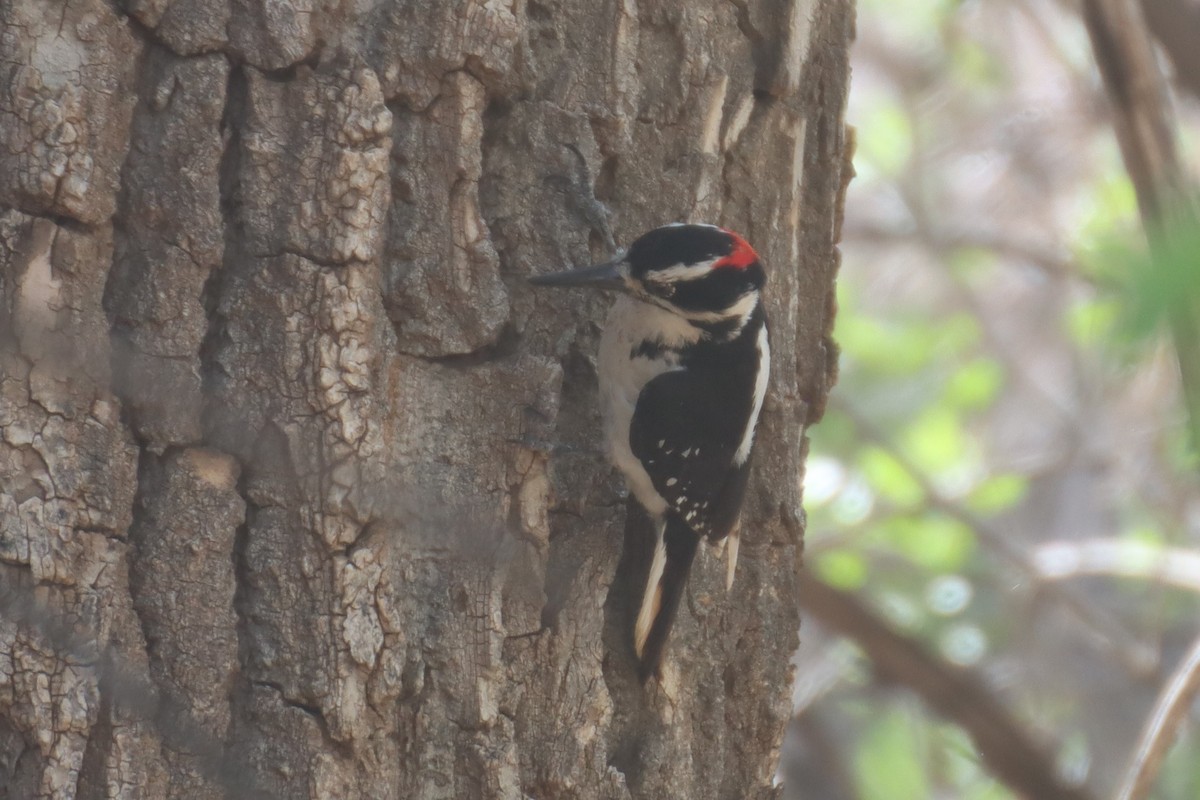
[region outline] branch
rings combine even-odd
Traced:
[[[1098,575],[1140,578],[1200,593],[1200,552],[1183,548],[1161,547],[1118,538],[1092,538],[1079,541],[1056,541],[1046,542],[1035,547],[1032,554],[1032,561],[1042,579],[1057,580],[1087,575]]]
[[[801,606],[824,626],[854,641],[866,654],[880,677],[909,688],[939,714],[963,728],[972,738],[983,760],[994,775],[1020,795],[1041,800],[1087,800],[1091,797],[1083,788],[1066,786],[1055,773],[1052,760],[1007,711],[1004,703],[995,696],[976,673],[950,666],[929,653],[920,642],[895,632],[851,594],[827,585],[810,574],[800,581]]]
[[[1112,107],[1114,128],[1125,166],[1134,185],[1143,222],[1161,280],[1170,280],[1170,240],[1162,240],[1175,229],[1191,230],[1197,226],[1197,215],[1191,199],[1193,189],[1178,156],[1173,115],[1167,100],[1167,85],[1159,70],[1149,32],[1138,5],[1128,0],[1083,0],[1083,17],[1106,91]],[[1189,430],[1194,451],[1200,452],[1200,308],[1193,298],[1184,297],[1172,305],[1167,315],[1173,337],[1189,419]]]
[[[1084,283],[1095,284],[1096,278],[1075,270],[1069,256],[1051,243],[1036,241],[1012,232],[984,225],[941,223],[936,226],[923,226],[931,249],[941,254],[959,248],[974,248],[989,251],[999,256],[1034,267],[1048,277],[1073,279]],[[910,228],[878,221],[860,219],[846,225],[847,237],[873,244],[893,246],[899,243],[912,244],[914,231]]]
[[[1162,46],[1173,65],[1177,84],[1200,99],[1200,48],[1196,47],[1200,39],[1200,5],[1182,0],[1140,0],[1148,27]]]
[[[1125,164],[1137,193],[1142,217],[1154,257],[1155,269],[1162,273],[1172,269],[1169,239],[1165,243],[1158,234],[1172,235],[1172,227],[1195,228],[1198,218],[1190,197],[1192,189],[1177,154],[1173,119],[1168,106],[1165,81],[1159,73],[1145,20],[1135,4],[1121,0],[1084,0],[1083,16],[1114,114],[1114,127]],[[1139,800],[1149,794],[1166,755],[1191,704],[1200,689],[1200,639],[1166,686],[1147,724],[1120,796],[1124,800]],[[1200,310],[1193,298],[1182,298],[1170,307],[1168,317],[1179,365],[1193,448],[1200,453]]]
[[[1096,640],[1108,646],[1131,675],[1141,678],[1153,675],[1157,672],[1157,658],[1153,649],[1141,641],[1116,619],[1092,603],[1060,584],[1039,582],[1040,571],[1025,550],[1009,536],[943,495],[925,474],[869,420],[835,395],[831,400],[862,432],[865,438],[888,454],[920,487],[930,505],[972,529],[979,538],[980,542],[1022,574],[1039,583],[1044,593],[1054,598],[1097,634]]]
[[[1083,0],[1083,17],[1103,82],[1112,107],[1114,128],[1126,167],[1135,188],[1144,223],[1160,223],[1169,209],[1185,195],[1174,133],[1174,121],[1167,102],[1166,86],[1158,67],[1144,19],[1134,3],[1123,0]]]
[[[1141,800],[1149,796],[1164,759],[1176,737],[1179,728],[1200,691],[1200,639],[1197,639],[1164,689],[1147,723],[1123,785],[1117,796],[1118,800]]]

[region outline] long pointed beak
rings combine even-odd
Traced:
[[[611,261],[588,267],[529,277],[529,283],[540,286],[561,287],[585,287],[605,290],[624,291],[627,287],[624,277],[618,268],[622,260],[618,258]]]

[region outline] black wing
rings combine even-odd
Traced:
[[[660,374],[645,385],[638,399],[630,430],[630,447],[648,473],[655,488],[677,514],[696,533],[716,540],[725,537],[737,520],[746,485],[749,464],[734,465],[734,457],[745,433],[744,427],[753,399],[736,392],[742,383],[712,373],[681,369]]]

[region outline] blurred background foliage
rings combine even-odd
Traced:
[[[857,128],[856,178],[847,198],[836,339],[841,348],[841,375],[825,419],[813,429],[805,494],[809,521],[805,562],[812,575],[849,596],[891,630],[919,645],[947,670],[968,670],[1040,748],[1057,778],[1086,797],[1113,797],[1160,688],[1200,630],[1200,489],[1175,352],[1162,320],[1174,303],[1200,298],[1200,239],[1190,228],[1171,235],[1158,269],[1151,269],[1135,188],[1122,161],[1109,104],[1079,7],[1067,0],[860,0],[849,122]],[[785,745],[781,773],[788,799],[998,800],[1023,796],[992,773],[968,732],[882,672],[860,642],[823,628],[815,606],[806,617],[796,661],[796,717]],[[1200,729],[1194,714],[1173,746],[1150,796],[1162,800],[1200,799]],[[1200,173],[1200,104],[1170,54],[1160,50],[1188,181]],[[1200,23],[1200,2],[1172,0],[1180,13]]]

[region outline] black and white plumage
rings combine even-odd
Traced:
[[[654,521],[656,541],[635,625],[634,642],[643,680],[656,673],[700,538],[718,542],[728,539],[727,583],[731,584],[736,563],[739,515],[747,483],[756,426],[767,386],[770,353],[761,293],[766,274],[753,248],[738,234],[710,225],[678,224],[655,229],[636,240],[624,255],[599,266],[535,277],[534,284],[556,286],[590,286],[622,291],[608,318],[600,344],[599,373],[610,457],[623,474],[632,495]]]

